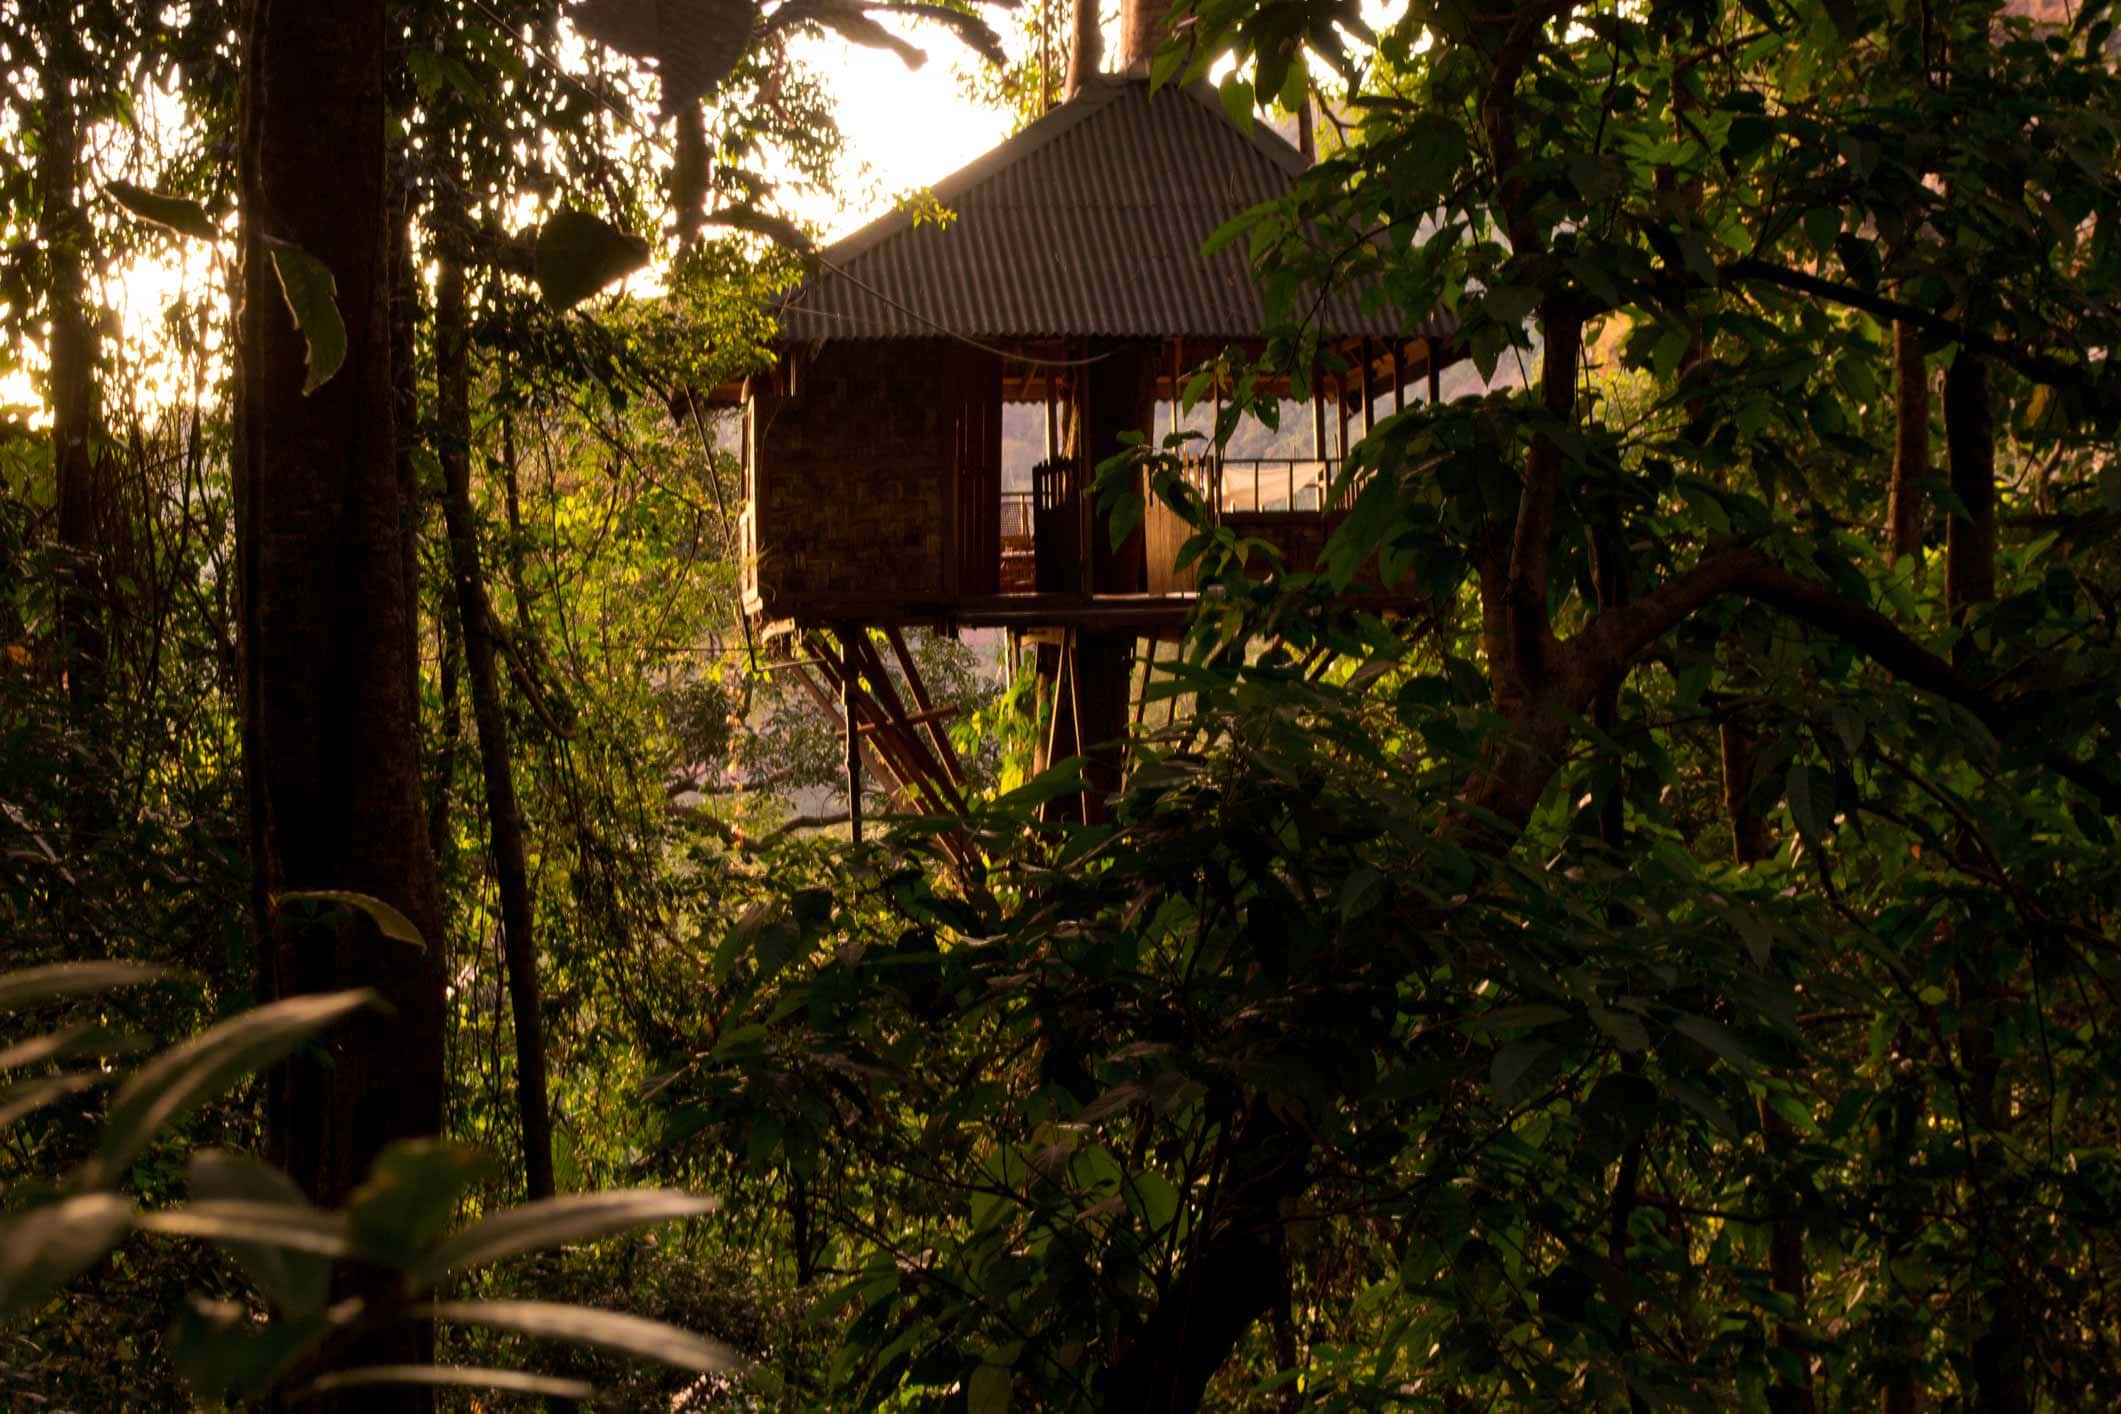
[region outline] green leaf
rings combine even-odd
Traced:
[[[1756,1058],[1731,1031],[1720,1023],[1706,1017],[1689,1015],[1680,1018],[1672,1023],[1673,1030],[1695,1041],[1726,1061],[1742,1069],[1752,1069],[1757,1063]]]
[[[1482,297],[1483,308],[1489,317],[1499,323],[1507,325],[1520,325],[1538,305],[1540,293],[1536,288],[1517,286],[1497,286],[1488,289]]]
[[[319,1395],[341,1390],[390,1385],[419,1385],[458,1388],[475,1388],[585,1402],[596,1394],[595,1387],[587,1382],[514,1370],[461,1366],[400,1365],[359,1367],[322,1376],[306,1387],[304,1394]]]
[[[1125,1187],[1130,1206],[1134,1207],[1151,1233],[1159,1232],[1168,1227],[1177,1215],[1180,1199],[1176,1187],[1162,1174],[1153,1170],[1144,1170],[1134,1174]]]
[[[264,1216],[277,1230],[298,1233],[302,1239],[336,1239],[339,1250],[345,1247],[345,1220],[313,1209],[295,1183],[284,1174],[252,1158],[217,1149],[195,1151],[190,1162],[190,1192],[194,1200],[208,1204],[241,1203],[263,1206]],[[329,1295],[329,1257],[338,1253],[301,1242],[264,1242],[249,1240],[249,1234],[222,1243],[239,1267],[278,1311],[301,1320],[322,1313]]]
[[[490,1159],[474,1146],[437,1138],[394,1142],[378,1157],[365,1182],[352,1195],[347,1209],[353,1241],[364,1257],[391,1266],[409,1266],[448,1230],[461,1194],[493,1167]]]
[[[1843,216],[1839,210],[1825,207],[1815,207],[1806,212],[1801,222],[1806,237],[1817,251],[1823,252],[1830,247],[1842,228]]]
[[[291,243],[267,237],[265,243],[286,304],[306,344],[304,395],[308,396],[332,378],[344,362],[348,345],[347,331],[336,302],[336,282],[330,270],[321,261]]]
[[[702,1215],[718,1209],[718,1201],[671,1190],[625,1190],[557,1197],[496,1213],[444,1242],[411,1271],[411,1278],[420,1285],[431,1285],[449,1272],[471,1269],[532,1251],[591,1241],[640,1226]]]
[[[31,1208],[0,1221],[0,1326],[37,1308],[50,1294],[110,1252],[130,1227],[133,1215],[133,1203],[113,1195],[86,1194]]]
[[[111,1103],[96,1157],[84,1166],[84,1179],[92,1186],[113,1182],[161,1128],[186,1114],[240,1078],[279,1061],[312,1036],[362,1008],[380,1003],[374,991],[361,990],[290,998],[244,1012],[161,1054],[133,1076]]]
[[[1231,121],[1247,134],[1251,132],[1254,120],[1255,99],[1253,87],[1250,81],[1233,72],[1222,80],[1218,91],[1224,111]]]
[[[124,961],[93,961],[50,964],[0,975],[0,1013],[19,1011],[48,1000],[101,992],[169,978],[177,974],[169,967]]]
[[[1831,831],[1835,804],[1835,790],[1832,776],[1820,767],[1800,763],[1791,766],[1786,777],[1786,795],[1792,819],[1807,838],[1815,842],[1823,841]]]
[[[104,192],[136,217],[180,234],[207,240],[218,240],[219,232],[201,204],[193,200],[165,195],[126,181],[118,180],[105,183]]]
[[[749,1364],[741,1354],[725,1344],[667,1324],[635,1316],[562,1303],[535,1301],[439,1302],[429,1309],[435,1319],[513,1331],[522,1334],[603,1347],[681,1368],[706,1373],[743,1370]]]
[[[966,1383],[967,1414],[1007,1414],[1013,1399],[1013,1377],[1009,1367],[992,1364],[983,1364],[973,1371]]]
[[[563,208],[548,219],[538,235],[533,254],[534,276],[546,301],[560,310],[569,309],[620,278],[645,265],[650,255],[647,240],[627,233],[592,214]]]
[[[418,929],[407,916],[385,901],[364,893],[335,890],[301,890],[284,892],[273,897],[272,904],[275,911],[290,903],[317,903],[350,908],[369,915],[383,935],[424,950],[425,942]]]
[[[1553,1050],[1551,1043],[1533,1038],[1526,1038],[1514,1042],[1498,1051],[1491,1064],[1491,1080],[1498,1102],[1505,1104],[1514,1103],[1535,1066]]]

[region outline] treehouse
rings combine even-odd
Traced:
[[[1245,211],[1287,193],[1308,159],[1264,125],[1239,126],[1205,88],[1152,90],[1144,77],[1104,77],[934,189],[941,210],[898,209],[823,252],[815,273],[781,302],[776,367],[744,384],[744,605],[772,638],[800,640],[810,656],[789,666],[821,700],[835,687],[847,722],[850,779],[867,760],[914,809],[950,809],[962,780],[898,631],[906,625],[1001,626],[1038,644],[1044,760],[1086,755],[1092,788],[1079,807],[1091,816],[1121,767],[1105,745],[1124,736],[1138,643],[1174,635],[1197,597],[1179,550],[1192,533],[1184,519],[1151,498],[1143,523],[1116,547],[1090,489],[1096,466],[1123,450],[1122,433],[1213,427],[1213,409],[1181,410],[1188,370],[1230,348],[1257,354],[1266,317],[1241,241],[1204,255],[1211,233]],[[1277,546],[1288,565],[1311,565],[1348,496],[1338,476],[1352,428],[1435,388],[1450,329],[1439,320],[1410,321],[1352,288],[1335,287],[1317,305],[1322,355],[1307,407],[1284,401],[1277,431],[1251,426],[1220,454],[1193,453],[1185,470],[1219,523]],[[880,628],[901,664],[895,685],[871,631]]]
[[[781,304],[777,368],[746,384],[744,558],[746,607],[767,624],[1164,625],[1184,617],[1194,586],[1176,560],[1188,526],[1158,504],[1126,543],[1113,548],[1088,489],[1098,463],[1122,450],[1121,433],[1174,427],[1186,372],[1228,347],[1257,350],[1265,315],[1240,242],[1206,257],[1202,246],[1225,221],[1286,192],[1306,158],[1262,123],[1240,129],[1205,88],[1151,91],[1145,79],[1105,77],[934,189],[948,217],[896,210],[824,252],[817,272]],[[1322,341],[1342,367],[1319,375],[1307,416],[1284,417],[1280,438],[1254,437],[1250,455],[1191,456],[1187,470],[1220,521],[1279,546],[1291,564],[1310,563],[1338,507],[1334,479],[1354,421],[1366,422],[1431,384],[1443,358],[1441,328],[1408,327],[1390,307],[1367,311],[1356,290],[1335,290],[1320,307]]]

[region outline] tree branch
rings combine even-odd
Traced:
[[[2015,348],[1956,320],[1908,303],[1749,256],[1720,266],[1719,274],[1725,281],[1756,281],[1862,310],[1886,321],[1903,321],[2011,367],[2035,381],[2054,386],[2093,386],[2097,380],[2091,368]]]
[[[1603,682],[1625,671],[1636,658],[1692,614],[1720,595],[1739,593],[1849,643],[1901,681],[1966,709],[1998,736],[2008,735],[2014,716],[2010,704],[1990,697],[1949,663],[1914,640],[1887,617],[1820,584],[1792,574],[1755,549],[1746,547],[1717,552],[1631,605],[1603,612],[1562,647],[1561,673],[1567,703],[1579,712]],[[2042,757],[2046,767],[2092,795],[2108,814],[2121,814],[2121,783],[2058,750]]]

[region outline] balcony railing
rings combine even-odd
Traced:
[[[1006,593],[1065,590],[1080,581],[1073,464],[1056,460],[1034,469],[1034,491],[1000,494],[1001,589]],[[1335,487],[1341,464],[1338,458],[1222,458],[1187,456],[1180,472],[1217,515],[1313,516],[1345,510],[1361,486]],[[1185,536],[1175,517],[1160,507],[1151,507],[1152,558],[1173,556]]]
[[[1219,513],[1316,513],[1345,510],[1360,487],[1355,485],[1336,492],[1335,483],[1341,465],[1338,458],[1224,458],[1188,457],[1182,467],[1185,477]]]
[[[1033,534],[1033,522],[1034,494],[1030,492],[1004,492],[1001,496],[999,533],[1005,544],[1012,539],[1029,539]]]

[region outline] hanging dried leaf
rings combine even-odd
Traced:
[[[534,276],[546,300],[559,309],[568,309],[620,278],[645,265],[650,255],[647,240],[627,233],[593,215],[564,208],[550,217],[538,235],[533,255]]]
[[[193,200],[165,195],[125,181],[114,180],[105,184],[104,191],[120,205],[137,217],[181,234],[207,240],[217,240],[219,232],[201,204]]]
[[[292,243],[266,236],[265,244],[287,307],[306,344],[306,373],[302,392],[306,398],[337,373],[347,354],[348,333],[336,303],[336,285],[331,271],[321,261]]]
[[[662,111],[671,116],[715,91],[741,61],[757,30],[760,16],[757,0],[579,0],[567,14],[579,34],[655,68],[662,90]]]

